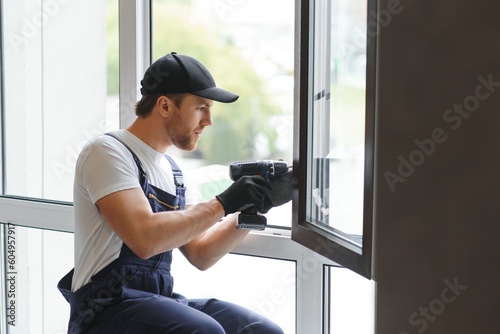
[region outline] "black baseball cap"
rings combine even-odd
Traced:
[[[191,57],[172,52],[155,61],[146,71],[144,77],[141,81],[141,95],[177,93],[188,93],[220,102],[229,103],[236,101],[240,96],[217,87],[213,78],[209,71],[197,60]]]

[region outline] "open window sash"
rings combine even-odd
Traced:
[[[345,267],[367,278],[372,278],[373,189],[374,112],[375,108],[375,34],[368,34],[368,27],[376,26],[376,22],[368,23],[370,13],[375,11],[375,1],[369,0],[303,0],[298,2],[296,44],[298,55],[296,62],[295,88],[296,100],[295,106],[294,175],[297,185],[294,189],[293,206],[292,239]]]

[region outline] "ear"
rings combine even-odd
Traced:
[[[172,102],[168,97],[164,96],[160,96],[157,100],[156,102],[156,106],[162,116],[166,118],[170,116],[171,110]]]

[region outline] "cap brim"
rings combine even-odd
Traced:
[[[235,94],[217,87],[212,87],[190,93],[192,94],[209,99],[220,102],[225,103],[231,103],[236,101],[239,97],[239,96]]]

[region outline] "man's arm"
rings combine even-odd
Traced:
[[[104,219],[109,223],[111,227],[129,248],[139,257],[145,259],[157,254],[179,247],[188,243],[204,232],[223,217],[224,209],[221,203],[215,198],[192,207],[188,210],[153,213],[149,204],[141,188],[134,188],[113,193],[102,198],[96,202]]]
[[[153,213],[151,208],[141,188],[134,188],[115,192],[103,197],[96,202],[101,214],[115,232],[136,255],[145,259],[168,250],[180,247],[189,243],[200,236],[224,216],[235,212],[249,205],[254,205],[262,211],[264,203],[265,191],[269,186],[261,176],[247,176],[237,180],[223,192],[212,199],[194,206],[186,210]],[[229,238],[234,237],[236,243],[244,237],[238,232],[230,231],[230,220],[220,226],[224,232],[222,237],[213,238],[221,233],[220,227],[207,234],[209,242],[221,238],[221,246],[214,246],[204,249],[196,247],[203,251],[213,250],[215,258],[220,257],[219,253],[232,245]],[[190,259],[195,259],[194,252],[187,251],[192,254]],[[231,229],[236,230],[234,222]],[[200,262],[192,260],[196,263]]]
[[[205,270],[209,268],[213,265],[236,246],[246,237],[250,230],[236,229],[236,225],[238,214],[235,214],[227,217],[207,230],[207,231],[180,248],[180,250],[192,265],[201,270]]]

